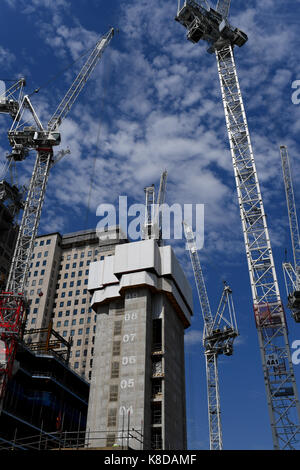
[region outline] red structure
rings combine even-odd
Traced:
[[[2,350],[0,365],[0,398],[3,397],[8,379],[11,377],[18,340],[20,338],[21,328],[25,312],[24,298],[22,294],[17,295],[7,292],[5,292],[0,295],[0,346]]]

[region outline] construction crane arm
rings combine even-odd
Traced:
[[[198,294],[205,328],[204,337],[210,334],[213,327],[214,322],[207,293],[203,274],[196,246],[195,238],[192,230],[190,226],[185,222],[183,222],[184,231],[189,251],[195,279]]]
[[[58,129],[62,122],[69,112],[72,106],[85,84],[87,80],[93,71],[102,55],[103,52],[111,40],[114,34],[114,28],[111,28],[109,32],[98,41],[95,47],[74,81],[64,97],[58,106],[55,112],[51,118],[48,124],[48,131],[53,131]]]

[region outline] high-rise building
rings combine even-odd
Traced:
[[[186,412],[185,391],[184,330],[190,326],[192,311],[192,290],[170,246],[159,246],[156,240],[146,240],[124,245],[117,245],[113,256],[91,263],[88,288],[92,294],[91,305],[97,316],[96,332],[94,346],[95,350],[89,401],[87,424],[87,431],[95,436],[106,430],[106,446],[118,445],[123,446],[125,441],[131,448],[142,449],[186,449]]]
[[[87,290],[89,267],[91,262],[103,259],[114,254],[115,245],[127,242],[123,235],[120,240],[119,236],[120,232],[119,227],[111,227],[108,232],[103,232],[100,240],[96,230],[89,230],[62,235],[55,233],[46,234],[36,238],[30,268],[26,294],[30,304],[29,313],[27,320],[26,329],[44,329],[53,321],[53,329],[66,339],[72,341],[72,347],[70,361],[70,366],[78,373],[90,381],[93,360],[94,342],[96,327],[96,316],[90,306],[90,295]],[[28,336],[29,340],[34,342],[45,339],[39,337],[40,333],[34,333]],[[111,238],[112,232],[116,235],[115,239]]]

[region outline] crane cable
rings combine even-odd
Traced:
[[[95,46],[94,45],[90,48],[85,50],[77,59],[70,63],[63,69],[39,87],[34,89],[29,95],[29,97],[37,93],[42,89],[49,85],[51,83],[58,79],[59,77],[60,76],[68,70],[81,59],[86,55],[93,50]]]

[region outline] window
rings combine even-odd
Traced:
[[[62,317],[63,312],[61,311],[58,312],[58,317]]]
[[[81,252],[81,258],[84,258],[85,255],[84,252]]]
[[[71,255],[67,255],[67,260],[70,260],[71,259]]]
[[[77,315],[77,311],[78,313],[77,309],[74,309],[73,311],[73,315]]]
[[[61,295],[62,298],[66,297],[65,296],[65,292],[62,292]]]
[[[75,293],[76,296],[80,295],[80,290],[76,290]]]
[[[38,308],[34,308],[33,310],[33,314],[37,314],[38,312]]]
[[[46,244],[46,245],[50,245],[51,243],[51,239],[47,239]]]
[[[56,326],[59,327],[61,326],[61,321],[57,321]]]
[[[83,340],[79,339],[77,341],[77,346],[81,346],[82,341]]]
[[[73,296],[72,295],[72,291],[69,291],[68,294],[69,297]]]
[[[70,281],[70,287],[74,287],[74,281]]]
[[[67,301],[67,306],[71,306],[72,301],[71,303],[71,301]]]
[[[39,267],[40,266],[40,262],[38,261],[37,260],[36,265],[35,267]],[[32,262],[31,265],[30,267],[32,267]]]
[[[84,285],[88,285],[88,279],[85,279],[84,281]]]
[[[34,295],[34,290],[30,290],[30,294],[31,296]]]
[[[37,277],[38,273],[38,271],[34,271],[34,277]]]
[[[84,263],[82,260],[79,264],[79,267],[83,267]]]
[[[66,310],[66,316],[69,316],[70,314],[70,310]]]
[[[39,304],[40,300],[40,298],[36,298],[35,300],[35,304]]]
[[[65,281],[62,286],[63,290],[64,289],[67,287],[67,283]]]
[[[76,325],[76,319],[73,319],[72,321],[72,325]]]
[[[110,427],[116,426],[117,418],[117,410],[116,408],[114,409],[109,409],[108,412],[107,426]]]
[[[39,285],[42,285],[43,283],[43,279],[40,279],[39,281]]]
[[[84,297],[82,300],[82,304],[86,304],[86,299]]]
[[[77,350],[75,353],[75,357],[80,357],[80,350]]]
[[[77,263],[76,262],[72,264],[72,268],[76,268]]]
[[[41,258],[42,254],[42,252],[40,252],[37,254],[37,258]]]
[[[67,279],[68,277],[68,273],[65,273],[64,275],[64,279]]]
[[[64,326],[68,326],[69,322],[70,321],[66,320],[64,322]]]
[[[44,245],[44,240],[41,240],[39,245],[42,246]]]
[[[74,336],[75,332],[75,331],[73,328],[70,333],[70,336]]]
[[[60,302],[59,306],[62,307],[64,306],[64,302]]]
[[[113,341],[113,349],[112,354],[113,356],[117,356],[120,355],[121,347],[121,342],[119,341]]]
[[[44,253],[44,257],[47,257],[48,255],[48,251],[45,251]]]
[[[67,336],[67,332],[65,329],[62,334],[63,337],[66,337]]]
[[[110,388],[109,401],[117,401],[118,399],[118,385],[110,385]]]
[[[45,259],[42,263],[42,266],[46,266],[47,265],[47,261]]]
[[[34,286],[36,285],[36,280],[33,280],[31,285]]]
[[[79,271],[78,274],[78,276],[82,276],[82,271]]]
[[[78,369],[79,365],[79,362],[75,362],[74,365],[74,369]]]
[[[32,318],[31,323],[31,324],[35,324],[36,322],[36,318]]]
[[[75,277],[75,273],[74,270],[71,274],[71,278],[74,278]]]
[[[117,321],[115,322],[114,323],[114,336],[119,335],[121,334],[122,328],[122,321]]]
[[[119,362],[112,362],[111,367],[111,378],[118,378],[119,376]]]
[[[81,280],[78,280],[77,282],[77,286],[81,286]]]
[[[86,327],[86,334],[89,334],[90,330],[89,326],[87,329]]]
[[[80,318],[79,323],[79,324],[83,324],[84,322],[84,318]]]
[[[44,275],[45,274],[45,270],[43,268],[41,271],[41,275]]]
[[[78,254],[76,252],[74,255],[74,259],[77,259],[78,258]]]
[[[82,328],[78,330],[78,335],[82,335],[83,331],[83,329]]]
[[[85,309],[83,307],[81,310],[81,314],[84,314],[85,313]]]

